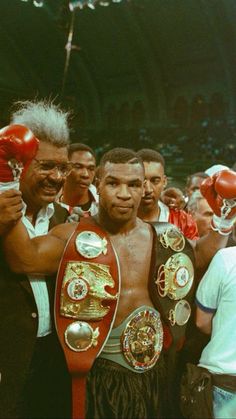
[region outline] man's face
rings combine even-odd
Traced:
[[[198,200],[198,208],[195,213],[194,211],[192,215],[197,224],[199,235],[201,237],[204,235],[208,234],[208,233],[211,229],[211,221],[213,214],[213,212],[211,208],[205,198]]]
[[[71,157],[69,161],[73,163],[73,167],[66,181],[75,183],[77,187],[81,190],[87,190],[89,186],[93,181],[95,173],[96,164],[95,159],[92,154],[88,151],[75,151]]]
[[[195,191],[200,189],[200,186],[204,179],[204,178],[198,176],[194,176],[191,180],[191,182],[189,186],[186,190],[186,195],[190,197]]]
[[[61,147],[59,148],[54,145],[40,141],[38,151],[36,155],[22,179],[20,188],[23,194],[23,198],[27,205],[30,205],[34,207],[42,207],[50,203],[55,201],[57,195],[63,185],[65,178],[62,172],[67,165],[68,160],[67,147]],[[56,168],[55,165],[59,165]],[[61,167],[62,173],[60,170]]]
[[[166,185],[167,181],[164,173],[164,169],[161,163],[155,162],[144,162],[145,171],[144,194],[141,201],[140,207],[144,212],[148,212],[153,210],[157,205],[157,201],[159,200],[161,193]]]
[[[105,211],[111,220],[121,224],[136,218],[138,208],[142,197],[144,176],[143,167],[139,164],[121,163],[115,164],[108,161],[101,170],[100,179],[98,187],[99,199],[99,207]]]

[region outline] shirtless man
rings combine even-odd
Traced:
[[[137,213],[143,192],[144,170],[142,162],[132,150],[118,148],[112,150],[104,155],[100,163],[98,192],[99,196],[99,211],[95,218],[96,223],[108,234],[117,254],[120,266],[121,278],[122,283],[119,302],[114,325],[112,333],[121,327],[123,336],[130,322],[141,308],[145,308],[151,316],[158,316],[158,312],[153,307],[153,302],[148,291],[148,279],[150,267],[153,237],[154,233],[150,225],[137,218]],[[154,329],[155,353],[153,366],[146,370],[147,359],[142,361],[143,370],[138,373],[134,366],[135,362],[130,365],[124,361],[121,367],[119,361],[110,361],[102,354],[95,362],[89,377],[88,396],[88,417],[107,418],[111,417],[141,418],[158,417],[159,401],[159,395],[157,371],[162,358],[157,356],[156,350],[161,352],[161,345],[157,348],[157,334],[161,342],[162,330],[157,320]],[[33,273],[43,273],[48,275],[57,272],[67,241],[79,224],[65,224],[54,228],[47,236],[39,237],[30,240],[20,220],[5,237],[5,248],[6,254],[13,270],[18,272]],[[211,231],[209,235],[197,241],[194,246],[195,257],[199,265],[206,266],[219,248],[224,247],[228,238],[217,231]],[[42,268],[42,259],[44,263]]]

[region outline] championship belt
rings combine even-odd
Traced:
[[[80,419],[85,417],[86,376],[92,366],[95,359],[102,350],[112,328],[118,304],[120,285],[119,263],[108,235],[95,222],[92,218],[81,219],[68,242],[61,261],[57,278],[55,298],[55,322],[58,335],[72,379],[73,418]]]
[[[171,336],[173,345],[177,345],[184,336],[187,323],[191,314],[191,304],[193,299],[194,289],[194,254],[191,246],[177,227],[172,224],[161,222],[151,223],[155,230],[153,245],[153,250],[150,276],[149,277],[149,288],[150,296],[155,307],[160,311],[162,319],[167,326]]]
[[[99,357],[104,358],[119,364],[123,367],[137,373],[143,373],[153,368],[158,360],[162,350],[163,340],[163,330],[159,312],[152,307],[142,306],[133,311],[120,325],[112,330],[102,352]]]

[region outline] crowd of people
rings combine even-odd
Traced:
[[[166,126],[157,128],[143,127],[139,129],[109,129],[101,132],[97,131],[81,130],[83,140],[91,146],[99,157],[109,148],[114,147],[118,144],[125,147],[127,143],[136,150],[143,148],[150,148],[160,152],[165,159],[168,171],[168,175],[176,177],[184,182],[186,177],[190,173],[202,170],[213,164],[222,162],[231,167],[235,162],[235,139],[236,127],[235,120],[229,121],[216,121],[206,125],[204,121],[194,126],[184,127],[169,123]]]
[[[104,152],[99,161],[93,148],[80,142],[70,143],[69,114],[51,101],[24,101],[15,104],[8,126],[0,129],[0,226],[1,240],[0,285],[1,318],[0,327],[0,418],[70,418],[119,419],[236,417],[235,397],[236,393],[235,302],[235,266],[236,172],[226,166],[215,165],[203,172],[190,173],[184,190],[168,184],[163,154],[151,148],[140,147],[138,151],[123,147],[116,147]],[[206,371],[210,379],[210,388],[204,385]]]

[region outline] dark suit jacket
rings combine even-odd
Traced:
[[[4,259],[2,250],[1,248],[0,259],[0,371],[1,375],[0,380],[0,418],[3,419],[14,417],[14,409],[19,395],[22,391],[31,360],[37,335],[38,319],[38,315],[37,308],[31,286],[28,280],[27,276],[16,274],[10,271]],[[50,221],[49,229],[58,224],[65,222],[68,212],[58,204],[55,204],[55,212]],[[48,278],[47,282],[49,294],[51,309],[53,309],[53,298],[54,294],[55,280]]]

